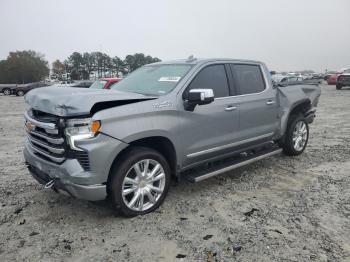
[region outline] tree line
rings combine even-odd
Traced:
[[[133,55],[128,55],[123,59],[117,56],[111,57],[103,52],[84,52],[86,53],[73,52],[65,61],[55,60],[52,64],[52,78],[59,80],[80,80],[92,78],[123,76],[146,64],[162,61],[158,57],[147,56],[142,53],[137,53]],[[13,83],[20,84],[41,81],[48,77],[50,72],[49,65],[43,54],[30,50],[10,52],[6,60],[0,60],[0,83]]]
[[[124,60],[117,56],[111,57],[104,53],[100,52],[83,53],[75,52],[62,62],[59,60],[54,61],[52,65],[52,71],[54,76],[61,80],[68,75],[73,80],[81,80],[88,79],[92,76],[95,78],[117,76],[115,77],[120,77],[131,72],[140,67],[146,64],[162,61],[156,57],[146,56],[142,53],[137,53],[133,55],[127,55]]]
[[[10,52],[6,60],[0,60],[0,83],[9,83],[20,84],[25,83],[36,82],[42,80],[49,75],[49,71],[48,62],[45,60],[44,55],[31,50],[26,51],[22,51]]]

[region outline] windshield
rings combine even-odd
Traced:
[[[105,85],[107,82],[106,80],[97,80],[88,88],[99,89],[103,89]]]
[[[173,64],[174,65],[156,65],[146,66],[139,69],[135,71],[129,75],[122,81],[112,86],[111,89],[123,91],[143,94],[148,95],[154,95],[158,96],[166,94],[173,90],[182,77],[188,72],[192,65],[178,64],[177,65]]]

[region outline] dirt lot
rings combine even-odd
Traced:
[[[185,182],[173,185],[163,206],[156,212],[145,216],[128,219],[116,217],[110,207],[102,206],[56,194],[50,190],[46,190],[29,176],[22,159],[22,148],[24,137],[22,114],[25,108],[23,98],[0,96],[0,135],[1,139],[0,158],[0,261],[7,261],[171,261],[350,261],[350,89],[337,91],[334,86],[322,86],[322,94],[316,119],[311,129],[311,135],[307,151],[299,157],[290,158],[282,155],[261,161],[249,166],[193,185]]]

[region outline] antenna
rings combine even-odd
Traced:
[[[186,62],[191,62],[196,60],[197,59],[193,57],[195,56],[191,55],[187,58]]]

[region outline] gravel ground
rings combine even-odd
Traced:
[[[108,205],[99,205],[75,199],[46,190],[30,177],[23,163],[22,148],[24,137],[22,114],[25,108],[23,98],[0,96],[0,140],[0,261],[184,261],[350,261],[350,176],[350,89],[337,91],[334,86],[323,86],[317,117],[311,128],[310,142],[305,153],[298,157],[276,156],[196,184],[182,182],[172,186],[165,202],[159,210],[151,214],[130,219],[116,217]]]

